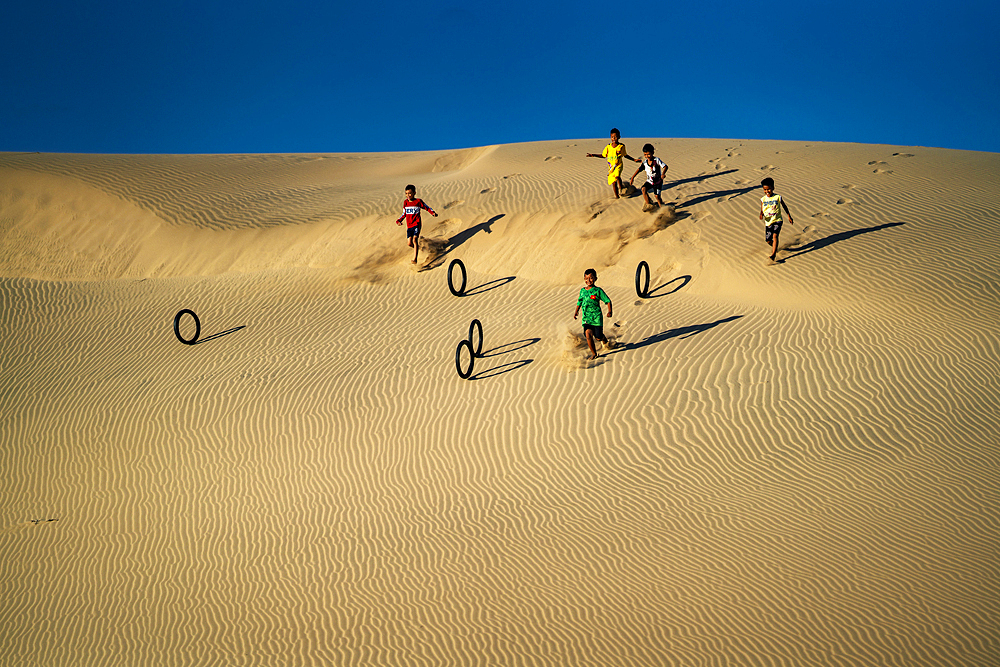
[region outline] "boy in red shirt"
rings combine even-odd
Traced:
[[[415,197],[415,185],[406,185],[405,190],[406,200],[404,200],[404,208],[403,213],[396,221],[396,225],[401,225],[405,218],[407,225],[407,235],[409,247],[415,248],[415,254],[412,263],[416,264],[419,251],[419,236],[421,229],[421,209],[427,210],[432,216],[437,217],[437,214],[427,205],[422,200]]]

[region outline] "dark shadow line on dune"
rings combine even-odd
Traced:
[[[220,338],[227,335],[234,333],[247,327],[243,325],[218,333],[203,338],[199,338],[194,344],[196,345],[216,339]]]
[[[502,355],[522,349],[534,344],[540,342],[540,338],[532,338],[504,344],[491,349],[481,354],[479,358],[484,358]],[[516,345],[518,347],[510,347]]]
[[[692,280],[692,276],[688,275],[679,276],[647,292],[646,298],[657,298],[669,295],[675,293],[687,285]],[[669,291],[662,294],[654,294],[655,292],[679,280],[682,281],[681,284]]]
[[[493,377],[516,370],[525,366],[533,362],[533,359],[523,359],[517,361],[511,362],[477,373],[469,378],[471,380],[479,380]]]
[[[759,186],[749,186],[747,187],[721,191],[716,191],[702,194],[692,199],[676,205],[675,208],[681,208],[690,206],[721,197],[730,196],[737,197],[759,188]]]
[[[662,190],[670,189],[680,185],[695,182],[701,182],[709,178],[713,178],[719,176],[734,173],[740,170],[735,168],[724,171],[692,177],[664,183]]]
[[[680,327],[649,336],[641,341],[634,343],[627,343],[613,350],[609,351],[607,356],[628,350],[637,349],[673,338],[686,338],[709,330],[721,324],[727,323],[743,317],[743,315],[734,315],[732,316],[709,323]]]
[[[814,240],[799,248],[795,249],[794,254],[785,256],[781,261],[786,261],[793,258],[831,245],[835,243],[849,239],[859,235],[906,224],[902,222],[892,222],[866,228],[861,228],[832,234],[821,239]]]

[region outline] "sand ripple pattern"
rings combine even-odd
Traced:
[[[566,142],[550,142],[520,162],[503,146],[427,184],[461,229],[504,212],[489,234],[479,230],[450,253],[469,265],[470,295],[456,299],[446,290],[443,266],[411,272],[406,257],[388,261],[379,281],[345,281],[337,270],[283,268],[212,276],[78,282],[0,278],[0,664],[428,665],[982,665],[994,662],[1000,630],[999,506],[1000,502],[1000,345],[995,252],[936,255],[935,219],[963,212],[912,189],[922,154],[901,160],[865,147],[845,147],[856,168],[787,142],[691,143],[693,165],[723,156],[739,169],[771,164],[792,183],[811,161],[835,165],[815,188],[796,193],[803,221],[826,200],[832,212],[802,244],[840,234],[776,266],[764,266],[739,242],[745,196],[713,197],[678,211],[700,213],[627,245],[600,276],[616,307],[608,328],[623,344],[589,365],[581,360],[573,314],[579,264],[597,263],[631,219],[617,208],[592,209],[591,191],[569,194],[542,214],[515,208],[519,199],[559,197],[533,164],[570,164]],[[986,174],[961,195],[983,206],[966,229],[988,249],[998,245],[992,182]],[[470,382],[456,377],[452,355],[474,316],[485,324],[485,352]],[[182,307],[200,314],[204,343],[184,347],[173,338],[172,317]],[[639,301],[631,287],[632,253],[650,258],[654,297]],[[888,183],[877,188],[859,179],[851,212],[837,212],[835,190],[859,174]],[[495,189],[496,204],[478,204],[459,181]],[[528,279],[564,262],[575,269],[570,278]],[[530,253],[575,255],[537,266]],[[719,189],[706,181],[691,188],[693,200]],[[893,174],[871,174],[874,159],[888,162]]]

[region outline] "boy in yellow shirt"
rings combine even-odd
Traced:
[[[631,160],[635,162],[641,161],[628,155],[624,144],[620,143],[620,133],[617,128],[613,128],[610,132],[610,144],[606,146],[601,154],[586,153],[586,157],[604,158],[607,160],[609,169],[608,176],[608,183],[612,186],[615,198],[620,198],[620,188],[622,187],[621,176],[623,165],[623,158]]]

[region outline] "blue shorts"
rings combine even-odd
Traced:
[[[767,244],[771,244],[773,236],[780,234],[780,231],[782,226],[782,222],[780,221],[765,227],[765,240]]]
[[[421,225],[415,225],[417,226],[407,228],[407,237],[408,239],[419,235],[421,230]]]

